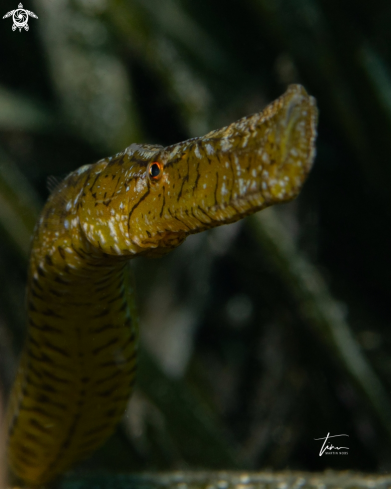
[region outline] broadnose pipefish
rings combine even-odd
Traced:
[[[117,155],[80,168],[66,177],[50,195],[35,229],[30,260],[27,297],[28,311],[27,337],[8,407],[8,462],[13,473],[31,487],[45,484],[91,453],[109,437],[123,414],[135,381],[138,331],[128,260],[139,255],[160,256],[180,245],[188,235],[224,224],[231,223],[271,205],[290,201],[298,195],[314,160],[317,116],[316,102],[300,85],[291,85],[286,93],[260,113],[244,118],[226,127],[169,147],[133,144]]]

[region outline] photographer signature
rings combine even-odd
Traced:
[[[322,438],[314,439],[315,440],[324,440],[324,441],[319,453],[319,456],[322,456],[326,450],[333,450],[350,449],[347,447],[336,447],[331,444],[329,446],[327,443],[329,439],[329,438],[333,438],[341,436],[348,436],[346,437],[350,436],[346,434],[334,435],[330,435],[330,433],[328,433],[326,437]]]

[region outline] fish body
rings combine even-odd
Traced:
[[[180,245],[188,235],[237,220],[271,205],[286,202],[297,196],[314,160],[317,113],[315,101],[301,86],[294,85],[282,96],[260,113],[242,119],[226,127],[169,147],[133,144],[117,155],[78,169],[57,186],[46,203],[34,233],[29,270],[27,299],[28,315],[28,333],[8,409],[8,458],[11,469],[20,479],[33,486],[45,484],[100,446],[114,430],[124,411],[135,381],[138,332],[133,289],[127,265],[129,259],[139,256],[161,256]]]

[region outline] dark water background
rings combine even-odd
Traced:
[[[144,353],[137,390],[117,434],[80,469],[125,471],[166,470],[190,468],[298,469],[302,470],[351,469],[381,473],[391,469],[391,294],[390,218],[391,214],[391,2],[383,0],[197,0],[30,0],[23,5],[40,18],[29,20],[29,31],[11,31],[12,18],[0,20],[0,377],[4,397],[11,385],[23,339],[25,323],[24,298],[29,238],[37,214],[48,195],[47,176],[61,177],[80,166],[114,153],[137,141],[167,145],[202,134],[257,111],[284,92],[289,83],[301,83],[317,99],[320,112],[316,162],[300,198],[278,209],[275,215],[295,249],[282,260],[273,237],[257,234],[249,220],[193,237],[172,254],[160,260],[135,262]],[[328,433],[350,435],[341,444],[349,447],[349,454],[319,457],[320,441]],[[17,0],[2,0],[0,16],[16,8]],[[297,275],[289,272],[299,263]]]

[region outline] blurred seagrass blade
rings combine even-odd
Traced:
[[[168,96],[176,107],[189,136],[198,136],[209,131],[208,116],[210,112],[211,96],[206,85],[179,50],[176,41],[183,35],[187,36],[183,43],[187,45],[192,43],[192,49],[214,59],[220,53],[214,45],[211,39],[200,30],[182,11],[179,4],[160,2],[156,9],[153,2],[127,2],[123,0],[110,0],[107,15],[121,43],[141,62],[146,65],[164,87]],[[169,22],[168,10],[174,10],[181,19],[185,18],[184,24],[177,25]],[[161,10],[165,11],[161,19],[156,13]],[[199,49],[199,42],[203,45],[204,49]]]
[[[384,200],[388,203],[388,197],[391,178],[391,168],[389,162],[391,150],[391,107],[390,103],[391,79],[390,59],[388,49],[384,49],[389,43],[388,36],[379,35],[378,28],[379,19],[384,18],[383,22],[389,23],[389,3],[385,1],[383,7],[376,13],[376,6],[372,11],[375,21],[372,28],[368,30],[367,25],[352,21],[352,10],[350,5],[341,3],[337,0],[311,0],[312,3],[318,2],[321,7],[324,22],[328,24],[329,36],[332,40],[333,54],[348,87],[350,100],[354,102],[359,120],[357,121],[363,128],[363,144],[364,154],[360,150],[357,154],[365,178],[375,190],[377,199]],[[350,141],[353,148],[358,149],[357,141]],[[345,133],[349,131],[349,126],[345,126]]]
[[[0,288],[0,380],[3,394],[6,394],[13,380],[16,366],[14,354],[14,349],[21,346],[24,328],[25,315],[23,314],[24,294],[24,284],[18,275],[19,267],[15,264],[19,261],[22,265],[26,266],[30,249],[31,236],[41,205],[39,198],[23,173],[19,171],[17,166],[8,158],[0,148],[0,238],[1,242],[0,265],[0,275],[7,281],[7,285]]]
[[[390,439],[391,437],[391,403],[390,398],[380,379],[363,353],[349,325],[345,319],[343,310],[337,301],[332,297],[322,276],[312,264],[298,252],[291,237],[280,221],[274,209],[271,208],[250,218],[249,223],[254,234],[260,245],[267,254],[290,294],[296,299],[301,316],[328,347],[333,357],[338,358],[344,370],[363,393],[369,402],[370,406]]]
[[[0,86],[0,130],[13,130],[38,131],[47,130],[54,122],[49,113],[36,102],[24,96]]]
[[[0,228],[2,232],[10,242],[13,248],[23,261],[26,262],[29,254],[31,236],[41,205],[40,200],[32,187],[28,181],[15,165],[10,162],[0,149]]]
[[[216,469],[225,467],[232,468],[237,468],[243,465],[239,459],[238,450],[234,450],[235,444],[216,418],[211,412],[194,397],[184,382],[171,379],[164,374],[149,354],[145,351],[140,352],[139,384],[143,392],[159,407],[165,418],[170,435],[183,459],[192,466],[212,468]]]
[[[53,83],[66,119],[76,132],[80,133],[90,143],[105,151],[117,151],[130,144],[141,139],[136,109],[132,97],[131,84],[125,68],[111,47],[109,33],[105,25],[99,18],[100,8],[104,8],[105,2],[97,2],[92,5],[98,5],[98,10],[90,9],[88,2],[63,0],[58,2],[47,0],[35,0],[34,8],[40,17],[40,32],[47,55]]]
[[[214,71],[219,71],[229,65],[229,55],[219,47],[211,35],[200,26],[196,22],[183,8],[182,2],[175,0],[166,0],[162,2],[159,0],[134,0],[133,3],[138,5],[144,12],[144,16],[149,17],[151,27],[158,27],[162,33],[175,42],[187,48],[191,55],[199,59],[201,63],[207,66]]]
[[[389,158],[391,150],[391,107],[390,102],[391,82],[391,71],[388,60],[375,47],[381,37],[376,34],[371,39],[367,38],[356,22],[352,22],[352,13],[349,5],[333,0],[249,0],[273,43],[291,55],[301,74],[311,85],[311,90],[318,99],[321,109],[331,125],[335,125],[341,132],[345,140],[353,150],[361,166],[361,170],[365,178],[380,199],[387,198],[391,177]]]
[[[349,79],[347,75],[350,64],[343,62],[339,59],[340,44],[335,44],[333,28],[317,0],[250,0],[250,4],[258,16],[273,44],[291,55],[298,67],[301,75],[311,84],[311,91],[318,100],[321,109],[327,118],[337,124],[364,167],[373,158],[373,149],[369,135],[363,120],[360,105],[360,99],[356,98]],[[339,12],[335,12],[335,18],[339,17]]]
[[[211,288],[213,270],[216,260],[226,253],[231,249],[242,226],[242,220],[236,223],[211,229],[207,232],[193,235],[187,239],[176,251],[165,259],[154,278],[146,296],[142,321],[141,337],[146,349],[150,352],[164,372],[173,378],[182,378],[189,366],[194,350],[197,332],[201,325],[209,303],[214,300]],[[154,269],[148,264],[148,278]]]
[[[391,483],[391,477],[387,475],[362,474],[353,472],[334,472],[330,471],[322,473],[294,472],[201,472],[183,472],[179,471],[174,473],[130,475],[118,475],[71,477],[63,479],[59,484],[60,489],[110,489],[114,487],[118,489],[243,489],[292,489],[300,487],[312,489],[387,489]]]
[[[385,196],[387,200],[387,207],[389,201],[388,197],[391,180],[390,156],[391,150],[391,68],[389,64],[386,60],[369,42],[365,42],[358,48],[354,58],[361,75],[362,95],[367,98],[366,104],[363,108],[363,118],[367,125],[367,130],[371,137],[374,154],[372,158],[366,161],[366,175],[370,181],[374,180],[378,188],[384,191],[378,196]]]
[[[371,97],[376,100],[376,104],[383,113],[388,123],[387,133],[391,133],[391,69],[384,60],[369,43],[367,43],[362,46],[358,54],[358,61],[361,64],[371,88]]]

